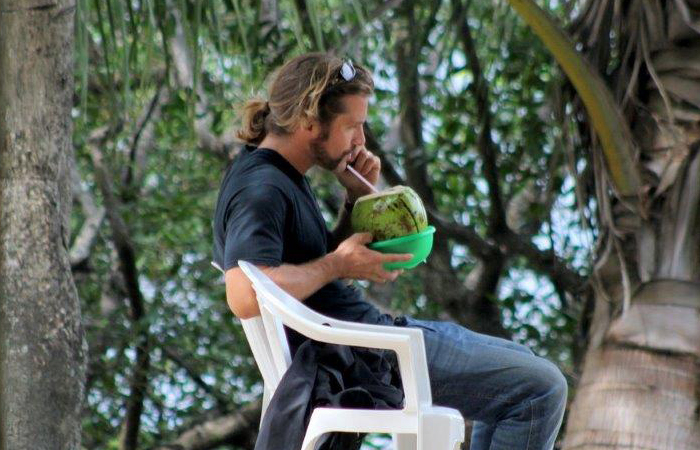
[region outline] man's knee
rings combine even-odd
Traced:
[[[557,376],[555,380],[554,391],[557,397],[560,401],[562,403],[562,407],[565,406],[568,394],[568,384],[566,378],[558,368],[552,364],[555,367]]]
[[[566,379],[559,368],[551,362],[543,358],[538,358],[538,363],[535,370],[538,381],[537,393],[541,396],[547,397],[549,401],[562,407],[565,405],[568,392],[568,385]]]

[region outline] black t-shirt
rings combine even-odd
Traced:
[[[330,235],[313,193],[306,178],[278,153],[270,149],[245,146],[229,168],[221,185],[214,218],[214,259],[225,271],[236,266],[239,259],[255,264],[270,266],[278,266],[284,263],[301,264],[324,256],[329,250]],[[340,280],[335,280],[320,289],[304,301],[306,305],[322,314],[342,320],[369,323],[388,323],[391,319],[366,302],[358,289]],[[293,349],[301,342],[297,336],[289,336]]]

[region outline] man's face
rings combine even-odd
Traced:
[[[346,164],[354,150],[365,143],[363,127],[367,115],[368,97],[361,95],[349,95],[340,100],[344,103],[345,112],[341,113],[329,125],[321,126],[320,135],[310,142],[310,147],[316,164],[328,170],[335,170],[339,164]]]

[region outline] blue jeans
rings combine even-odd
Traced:
[[[464,417],[474,421],[470,450],[552,450],[565,409],[567,394],[567,383],[560,371],[554,364],[543,358],[536,356],[525,346],[503,339],[476,333],[454,323],[422,320],[406,317],[397,317],[395,325],[422,328],[424,336],[430,378],[433,403],[458,409]]]

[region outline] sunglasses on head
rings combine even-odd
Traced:
[[[344,60],[339,72],[339,75],[344,81],[349,82],[354,78],[356,74],[356,70],[352,63],[352,61],[348,59]]]

